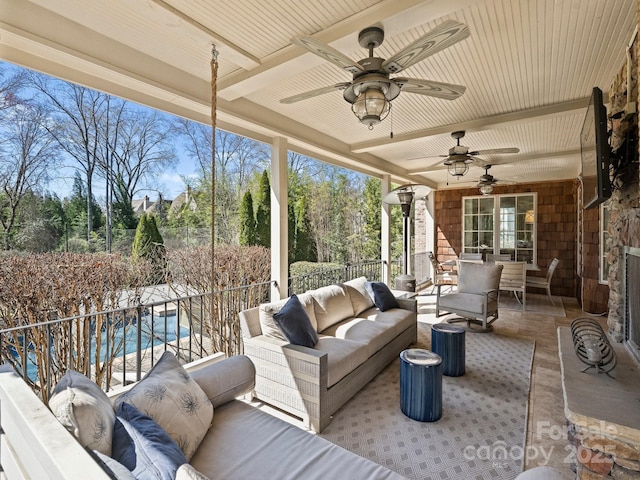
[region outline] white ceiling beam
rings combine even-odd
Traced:
[[[234,62],[246,69],[254,68],[260,65],[260,59],[254,56],[250,53],[195,20],[178,9],[169,4],[163,0],[150,0],[158,6],[204,33],[214,41],[222,44],[228,48],[233,52]],[[219,49],[220,45],[216,45],[216,48]]]
[[[523,110],[476,119],[458,123],[445,125],[401,135],[394,135],[393,139],[388,138],[352,144],[351,151],[355,153],[371,152],[391,146],[422,139],[455,131],[462,130],[469,132],[476,132],[504,126],[543,120],[553,117],[580,112],[584,112],[589,102],[589,97]]]
[[[339,49],[352,50],[358,46],[354,33],[374,24],[382,24],[387,35],[402,31],[449,14],[468,4],[475,4],[477,0],[466,0],[455,2],[448,0],[438,0],[427,2],[420,0],[385,0],[313,35],[318,40]],[[322,59],[297,46],[290,45],[263,60],[260,66],[249,71],[237,71],[218,80],[218,94],[227,100],[233,100],[262,89],[267,85],[279,82],[282,79],[326,62]]]

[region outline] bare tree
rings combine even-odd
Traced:
[[[87,193],[87,239],[90,240],[93,227],[92,217],[93,207],[93,182],[100,156],[101,144],[103,137],[102,131],[104,118],[108,109],[108,95],[74,84],[53,79],[40,74],[33,73],[29,75],[30,85],[42,93],[47,102],[51,107],[57,129],[50,129],[50,133],[56,140],[61,149],[75,161],[72,167],[79,169],[83,174],[86,183]]]
[[[24,85],[26,76],[23,70],[13,71],[7,65],[0,62],[0,112],[11,108],[21,102],[18,96],[20,90]]]
[[[130,202],[136,193],[146,182],[150,182],[165,169],[174,166],[177,160],[174,145],[176,131],[171,121],[157,111],[143,109],[123,100],[111,98],[108,102],[107,114],[102,131],[104,141],[98,164],[100,172],[106,179],[109,173],[112,179],[120,179],[128,194]]]
[[[111,236],[112,205],[117,186],[121,201],[131,202],[139,189],[153,181],[161,171],[174,165],[177,160],[174,147],[176,131],[172,122],[164,115],[152,110],[145,109],[124,100],[109,96],[101,129],[102,141],[98,153],[99,157],[97,162],[98,174],[105,179],[106,190],[107,242],[107,249],[110,250]]]
[[[247,188],[254,172],[263,170],[268,164],[269,152],[267,147],[263,144],[254,140],[217,129],[216,134],[216,150],[215,154],[216,170],[216,217],[217,235],[223,243],[230,244],[237,243],[239,228],[238,220],[241,198]],[[210,185],[211,173],[211,127],[184,120],[180,124],[185,140],[185,148],[191,158],[198,164],[204,185]]]
[[[48,172],[54,168],[58,158],[58,148],[54,138],[47,132],[56,129],[50,123],[47,113],[42,106],[23,104],[17,104],[10,113],[4,112],[5,128],[1,131],[3,148],[0,157],[0,187],[2,191],[0,198],[0,224],[3,230],[4,242],[4,248],[8,250],[11,246],[11,234],[14,226],[19,205],[27,193],[43,189],[48,179]]]

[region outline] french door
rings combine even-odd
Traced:
[[[536,264],[536,244],[535,240],[536,224],[536,213],[537,193],[532,193],[522,194],[496,195],[467,197],[463,197],[463,253],[481,253],[485,261],[487,254],[508,254],[512,260]]]

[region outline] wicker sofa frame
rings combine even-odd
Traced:
[[[330,423],[332,415],[400,354],[402,350],[417,340],[417,303],[415,299],[398,299],[401,308],[413,312],[416,320],[407,328],[402,331],[391,341],[331,387],[327,386],[328,374],[327,353],[311,348],[291,344],[262,334],[258,307],[243,311],[239,314],[244,346],[244,353],[254,362],[256,369],[256,385],[252,396],[302,419],[306,426],[316,432],[320,432]]]

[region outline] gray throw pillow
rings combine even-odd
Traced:
[[[195,452],[211,425],[213,417],[213,406],[206,394],[184,369],[175,356],[170,352],[165,352],[160,359],[147,375],[130,390],[124,393],[116,403],[116,407],[125,402],[131,404],[158,423],[180,447],[188,461]]]
[[[99,386],[84,375],[76,371],[68,370],[55,387],[49,402],[49,407],[57,419],[70,431],[83,447],[98,451],[108,456],[111,456],[112,440],[115,418],[114,410],[111,402],[105,393]]]
[[[312,347],[318,342],[318,337],[304,308],[297,296],[293,294],[279,312],[273,315],[274,320],[287,340],[291,343],[297,345]]]

